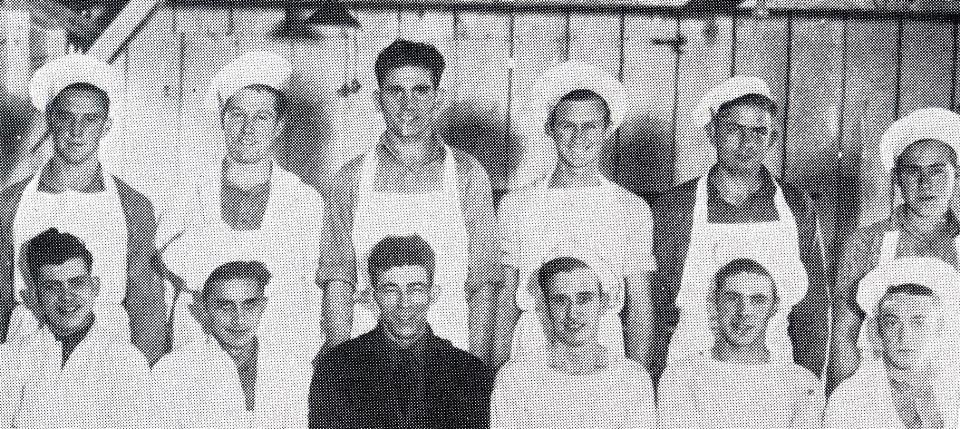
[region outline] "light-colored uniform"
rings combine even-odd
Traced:
[[[713,289],[712,273],[716,273],[721,266],[735,258],[752,258],[769,269],[778,287],[779,309],[769,322],[767,333],[767,345],[772,362],[793,362],[793,347],[787,332],[788,318],[791,308],[806,296],[808,285],[807,272],[801,260],[796,220],[783,195],[782,189],[775,183],[774,205],[779,219],[771,222],[745,223],[708,223],[707,196],[708,179],[705,175],[698,180],[693,211],[689,245],[676,301],[680,314],[679,322],[669,344],[668,362],[704,353],[714,346],[714,335],[709,325],[710,294]]]
[[[259,328],[262,335],[277,339],[294,353],[311,360],[322,343],[322,293],[314,283],[323,218],[324,204],[319,192],[305,184],[295,175],[284,170],[274,163],[269,181],[269,196],[260,228],[255,230],[234,230],[223,220],[221,204],[221,170],[219,166],[198,184],[195,215],[185,232],[164,253],[165,264],[183,283],[188,290],[199,292],[212,271],[223,263],[240,260],[259,260],[265,264],[272,276],[265,292],[269,302]],[[180,294],[174,313],[174,350],[193,342],[203,340],[202,328],[189,311],[190,294]]]
[[[669,363],[659,382],[658,391],[658,419],[661,428],[757,428],[820,428],[824,403],[824,398],[820,381],[809,370],[789,362],[750,365],[718,361],[704,354],[684,360]]]
[[[520,428],[543,428],[640,429],[656,427],[654,396],[650,377],[640,364],[630,361],[622,356],[600,371],[585,375],[570,375],[549,367],[543,360],[512,360],[498,372],[491,400],[491,427],[495,429]]]
[[[547,344],[540,318],[536,312],[535,300],[530,288],[537,288],[536,272],[546,259],[555,255],[556,249],[570,246],[590,252],[605,262],[613,272],[612,280],[617,284],[603,286],[610,294],[611,305],[600,321],[600,342],[607,350],[622,357],[624,353],[623,326],[619,316],[624,304],[625,278],[655,270],[656,265],[651,253],[652,239],[652,221],[649,206],[639,197],[602,177],[599,186],[570,188],[549,188],[549,176],[530,187],[506,194],[500,204],[498,215],[502,237],[501,246],[505,254],[503,263],[519,269],[519,282],[516,292],[516,305],[521,311],[514,333],[511,356],[522,356],[528,353],[545,351]]]
[[[108,327],[96,321],[85,337],[75,348],[63,365],[61,343],[45,328],[32,338],[17,354],[15,371],[19,389],[13,414],[13,428],[153,428],[156,422],[150,386],[150,372],[143,354],[127,341],[115,337]]]
[[[154,388],[163,428],[192,429],[307,428],[307,398],[312,372],[310,367],[286,354],[282,349],[261,340],[257,354],[254,410],[248,412],[235,361],[221,347],[215,339],[209,337],[163,357],[153,368]]]

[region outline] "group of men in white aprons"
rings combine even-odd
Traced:
[[[30,82],[31,101],[46,119],[53,155],[34,175],[0,192],[0,244],[5,272],[0,277],[0,426],[29,427],[142,427],[306,427],[309,380],[324,356],[383,326],[367,261],[384,238],[418,236],[431,250],[431,303],[425,317],[433,334],[498,370],[489,409],[493,427],[821,427],[837,427],[956,427],[959,390],[947,346],[956,341],[957,225],[952,206],[960,144],[960,115],[940,109],[922,109],[896,122],[881,140],[883,160],[904,200],[887,221],[856,232],[845,245],[829,328],[830,289],[814,203],[804,192],[774,176],[762,163],[776,146],[778,104],[761,78],[735,76],[710,89],[693,112],[716,153],[716,163],[702,176],[668,190],[652,205],[602,175],[601,154],[631,108],[623,84],[593,65],[572,61],[553,65],[542,74],[525,120],[555,145],[558,162],[535,184],[509,192],[495,207],[487,174],[476,158],[443,142],[437,123],[448,98],[440,83],[445,60],[432,45],[398,39],[378,54],[374,97],[387,126],[379,141],[342,167],[320,193],[280,166],[274,152],[291,112],[285,90],[293,70],[282,56],[264,51],[244,54],[221,69],[211,80],[207,106],[219,115],[223,155],[208,171],[196,172],[191,202],[170,208],[111,174],[97,156],[121,110],[122,79],[110,65],[76,53],[41,66]],[[835,393],[826,402],[822,374]],[[406,427],[394,420],[383,427]]]

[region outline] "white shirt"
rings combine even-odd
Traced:
[[[524,360],[511,360],[498,372],[491,400],[491,427],[495,429],[518,428],[607,428],[638,429],[655,427],[655,408],[653,390],[649,376],[640,364],[621,358],[599,372],[583,375],[570,375],[549,367],[544,361]]]
[[[126,341],[113,335],[110,329],[95,322],[85,337],[75,348],[63,365],[61,344],[45,327],[17,352],[15,375],[19,392],[16,396],[13,417],[13,428],[152,428],[155,424],[153,401],[150,392],[149,368],[143,354]]]
[[[704,355],[695,356],[669,363],[660,380],[658,391],[658,417],[661,428],[820,428],[824,401],[821,384],[811,372],[793,363],[776,363],[749,365],[717,361]]]
[[[228,429],[251,428],[307,428],[307,398],[312,369],[301,361],[261,340],[258,350],[254,410],[249,413],[235,362],[214,339],[208,338],[171,353],[160,360],[153,369],[154,386],[158,409],[162,410],[162,428],[207,428]]]

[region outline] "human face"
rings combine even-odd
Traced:
[[[592,270],[584,269],[576,269],[568,272],[560,272],[554,275],[547,288],[546,302],[551,325],[556,341],[563,343],[571,347],[578,347],[588,344],[597,342],[599,319],[604,311],[606,303],[606,295],[602,293],[599,286],[601,281]]]
[[[254,164],[268,159],[272,153],[273,145],[282,132],[283,122],[276,110],[274,94],[248,87],[240,90],[227,100],[222,109],[222,125],[226,141],[227,155],[236,162],[244,164]]]
[[[233,278],[216,282],[212,285],[204,303],[208,330],[226,350],[245,350],[252,345],[256,335],[256,331],[261,319],[267,299],[264,295],[263,286],[258,284],[256,280],[244,278]]]
[[[908,145],[899,159],[897,170],[897,178],[904,200],[908,207],[913,213],[922,217],[936,217],[943,216],[950,207],[956,184],[957,171],[952,162],[950,154],[951,149],[941,141],[933,140],[924,140]]]
[[[767,323],[775,312],[776,304],[773,281],[768,277],[760,274],[748,272],[742,272],[729,277],[725,280],[715,296],[719,326],[719,336],[718,340],[725,341],[730,345],[736,347],[743,347],[761,345],[765,344]]]
[[[42,265],[37,272],[36,284],[39,307],[44,318],[53,334],[60,337],[71,335],[86,327],[91,321],[93,316],[93,306],[99,291],[99,279],[91,276],[83,259],[79,258],[70,258],[60,265]]]
[[[743,103],[732,105],[714,119],[708,126],[708,131],[717,152],[717,161],[720,167],[732,175],[739,176],[756,174],[762,166],[762,162],[773,146],[772,131],[772,117],[768,109],[754,104]]]
[[[426,317],[428,308],[432,301],[432,283],[425,267],[417,265],[393,267],[379,274],[376,280],[373,292],[374,298],[380,310],[380,322],[388,332],[392,338],[402,344],[408,343],[415,340],[426,331],[427,323]]]
[[[919,369],[929,362],[937,338],[941,320],[934,297],[898,293],[888,295],[882,300],[878,311],[877,326],[885,360],[889,365],[901,370],[912,370]]]
[[[375,95],[386,124],[388,132],[401,139],[416,138],[426,138],[432,134],[435,121],[440,109],[443,92],[434,85],[431,72],[425,68],[414,66],[405,66],[390,70],[385,75]]]
[[[560,160],[571,167],[581,167],[598,163],[609,124],[606,115],[607,110],[602,101],[594,98],[579,100],[565,100],[560,102],[554,110],[553,119],[546,127],[547,134],[554,140]]]
[[[101,139],[109,129],[111,124],[108,114],[108,109],[99,95],[91,91],[69,89],[60,94],[48,108],[47,113],[47,122],[55,153],[61,160],[71,165],[80,165],[95,157]]]

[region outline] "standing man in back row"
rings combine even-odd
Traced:
[[[816,213],[811,199],[799,189],[772,176],[762,162],[775,145],[774,115],[778,109],[765,82],[759,78],[735,76],[712,88],[699,103],[696,113],[717,152],[717,162],[706,175],[679,185],[661,196],[654,205],[654,251],[658,268],[653,284],[653,307],[656,311],[653,332],[651,373],[657,380],[667,361],[681,359],[709,350],[714,340],[706,310],[711,288],[710,273],[714,273],[727,261],[743,257],[752,259],[769,268],[784,310],[770,320],[767,341],[771,362],[793,361],[817,374],[821,373],[826,352],[828,299]]]
[[[434,46],[398,39],[383,50],[376,60],[375,69],[379,86],[374,95],[386,123],[386,130],[379,141],[367,153],[348,162],[335,176],[328,191],[328,209],[323,234],[323,244],[317,281],[325,289],[324,318],[327,327],[324,351],[374,328],[377,320],[376,309],[369,297],[369,280],[365,278],[367,256],[374,245],[387,235],[420,235],[435,249],[437,257],[435,282],[439,290],[437,300],[430,310],[429,321],[437,336],[449,340],[458,347],[486,360],[490,338],[491,299],[494,287],[502,274],[495,231],[496,224],[489,180],[486,172],[476,159],[464,152],[446,145],[437,134],[437,118],[446,102],[445,90],[438,88],[445,61]]]

